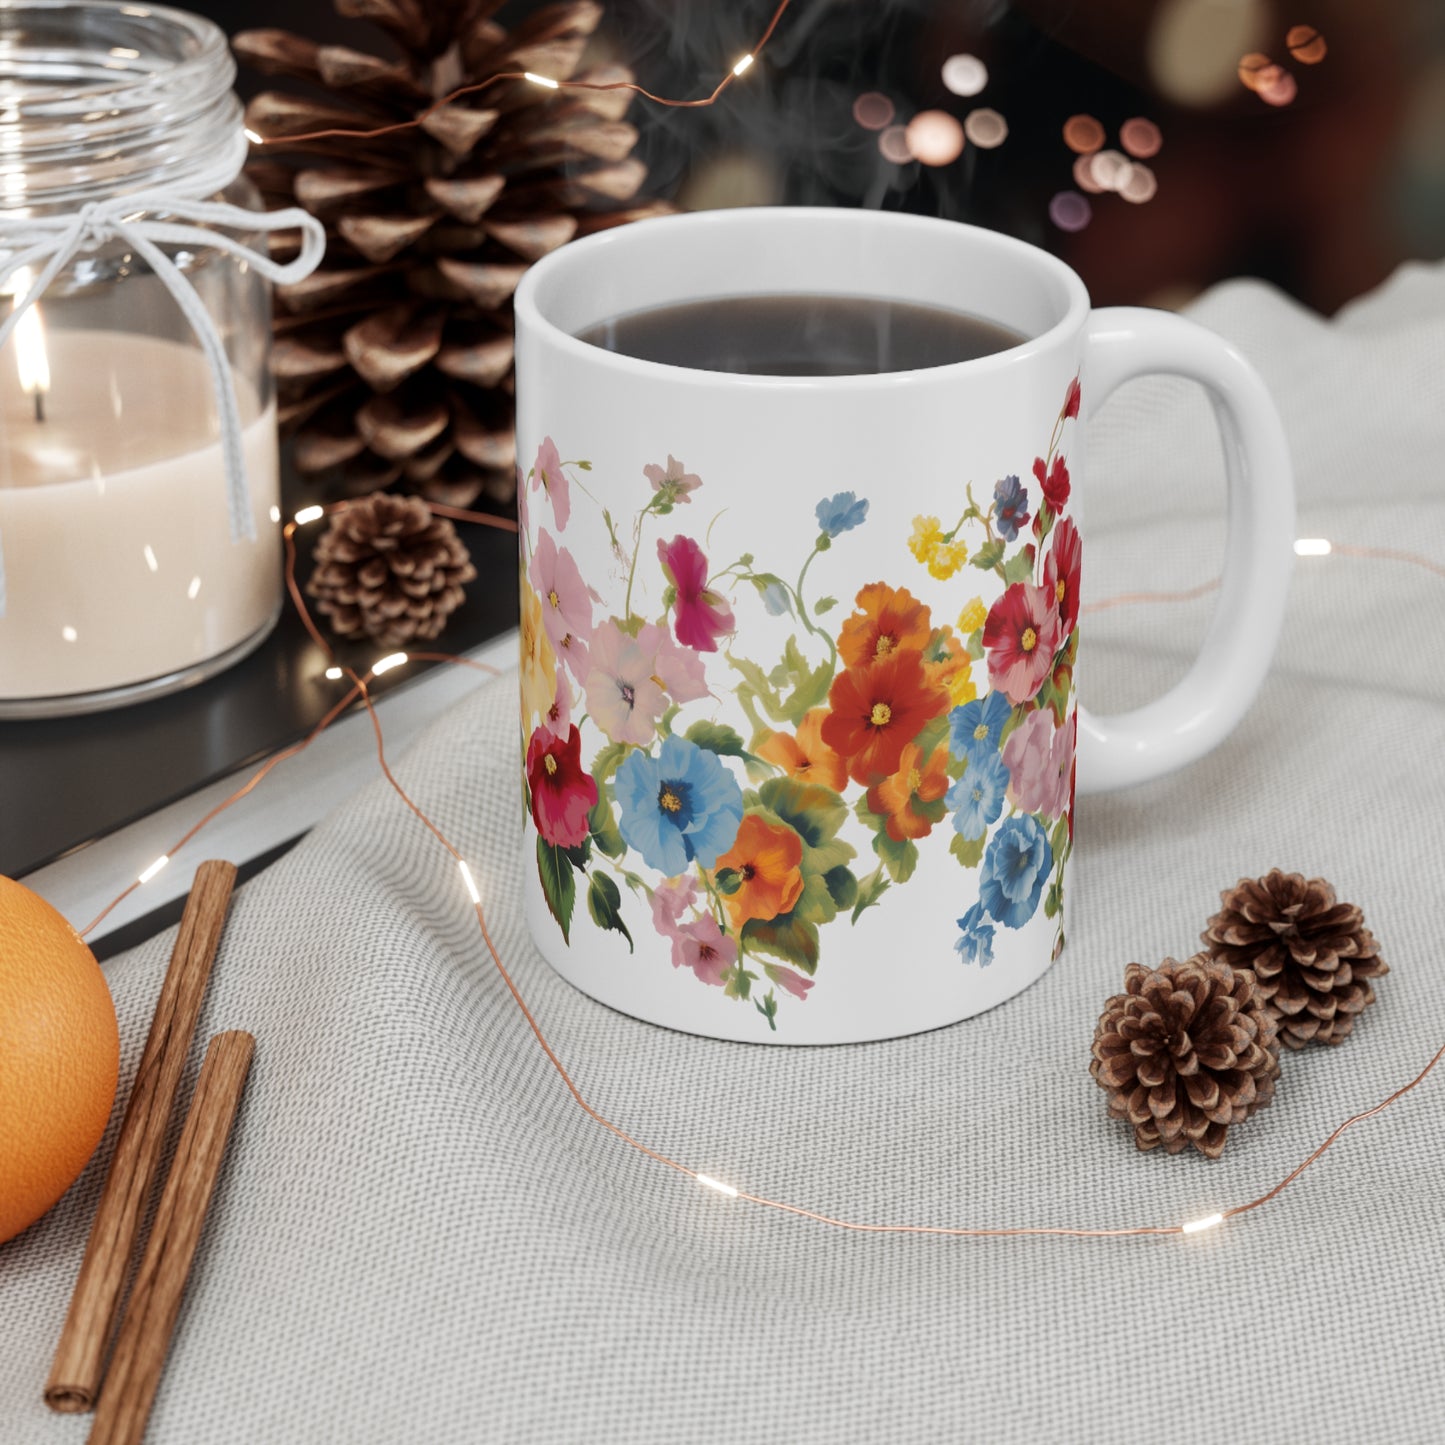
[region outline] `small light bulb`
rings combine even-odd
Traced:
[[[153,549],[149,544],[145,544],[143,548],[143,553],[144,559],[149,570],[153,573],[158,572],[158,561]]]
[[[405,652],[396,652],[383,657],[373,664],[371,671],[374,676],[379,676],[388,671],[407,662],[409,658]]]
[[[1224,1214],[1216,1212],[1216,1213],[1186,1223],[1181,1226],[1181,1232],[1185,1234],[1197,1233],[1214,1227],[1224,1222]]]
[[[138,882],[143,885],[152,880],[169,862],[169,855],[163,854],[138,875]]]
[[[269,510],[269,516],[272,523],[279,523],[281,520],[281,512],[279,507],[273,504]]]
[[[339,680],[343,675],[343,671],[341,667],[337,666],[331,666],[326,669],[324,675],[327,680]]]
[[[714,1190],[728,1197],[738,1197],[739,1193],[738,1189],[733,1186],[702,1173],[698,1173],[694,1175],[699,1184]]]
[[[243,127],[243,132],[248,141],[255,145],[262,145],[266,142],[263,137],[255,131],[248,127]]]
[[[1329,555],[1332,551],[1332,543],[1326,538],[1299,538],[1294,543],[1294,551],[1297,556],[1318,556]]]
[[[481,896],[467,862],[459,859],[459,868],[472,902],[476,904],[481,904]]]
[[[560,89],[559,81],[526,70],[523,74],[527,80],[535,84],[546,88],[555,89]]]
[[[314,504],[303,508],[295,514],[294,520],[297,525],[305,525],[324,516],[324,510],[322,506]]]
[[[733,76],[740,76],[753,64],[754,56],[750,53],[743,55],[735,64],[732,69]]]

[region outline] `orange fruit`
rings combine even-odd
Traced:
[[[18,1234],[55,1204],[83,1169],[103,1135],[115,1096],[119,1059],[118,1027],[109,989],[91,951],[64,918],[44,899],[12,880],[0,876],[0,1243]]]

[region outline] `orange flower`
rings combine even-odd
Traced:
[[[933,821],[915,811],[915,804],[936,803],[948,791],[951,781],[946,770],[948,755],[946,747],[936,748],[925,763],[920,748],[911,742],[901,753],[898,770],[889,778],[870,789],[867,795],[867,806],[875,814],[887,817],[887,834],[896,842],[924,837],[932,830]]]
[[[794,736],[781,732],[772,732],[756,750],[758,756],[781,767],[787,776],[821,784],[838,792],[842,792],[847,780],[847,768],[835,752],[821,738],[821,725],[828,712],[825,708],[815,708],[805,715]]]
[[[742,880],[736,892],[723,897],[733,928],[740,930],[748,920],[768,920],[791,910],[802,894],[804,883],[801,871],[802,841],[797,833],[785,825],[771,823],[756,813],[745,814],[733,846],[717,860],[716,870],[733,869]]]
[[[894,589],[881,582],[862,587],[856,598],[857,611],[843,623],[839,643],[839,650],[849,668],[862,666],[885,658],[898,651],[923,649],[930,639],[930,610],[904,589]]]
[[[924,670],[929,682],[946,690],[953,705],[960,705],[974,699],[978,695],[971,677],[972,662],[963,645],[947,626],[934,630],[924,654]]]
[[[919,651],[902,651],[885,655],[880,661],[847,670],[835,678],[830,691],[830,712],[821,725],[822,740],[846,761],[851,778],[866,786],[874,786],[897,771],[904,748],[914,740],[927,722],[944,712],[950,703],[947,691],[929,682]]]

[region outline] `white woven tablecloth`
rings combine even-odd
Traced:
[[[257,1060],[147,1436],[154,1442],[501,1442],[1164,1441],[1424,1441],[1445,1439],[1445,1072],[1345,1140],[1275,1204],[1192,1240],[956,1240],[847,1234],[722,1199],[627,1149],[581,1114],[545,1062],[485,956],[455,867],[379,782],[238,895],[203,1019],[203,1033],[243,1026],[258,1035]],[[443,715],[398,773],[471,859],[520,984],[585,1093],[640,1139],[738,1185],[850,1217],[979,1224],[1181,1222],[1261,1193],[1348,1115],[1415,1074],[1445,1036],[1441,919],[1445,801],[1445,581],[1398,564],[1337,557],[1300,561],[1278,662],[1258,704],[1230,742],[1187,773],[1126,794],[1081,800],[1070,948],[1043,981],[997,1011],[903,1042],[818,1050],[748,1048],[673,1034],[612,1014],[559,982],[531,950],[513,900],[521,880],[512,679]],[[1138,1155],[1086,1072],[1094,1020],[1129,960],[1189,954],[1222,886],[1275,865],[1326,876],[1363,908],[1393,970],[1346,1046],[1288,1057],[1276,1104],[1234,1134],[1222,1161]],[[1254,283],[1219,287],[1193,313],[1237,342],[1265,374],[1283,410],[1297,460],[1302,534],[1445,556],[1445,268],[1417,267],[1328,324]],[[1132,386],[1091,427],[1088,601],[1130,588],[1181,588],[1214,575],[1221,551],[1221,474],[1205,403],[1180,383]],[[114,1133],[79,1184],[45,1220],[0,1251],[0,1442],[81,1442],[88,1421],[46,1413],[40,1395]],[[1107,611],[1087,623],[1082,693],[1100,709],[1141,700],[1182,672],[1209,614],[1207,601]],[[108,965],[122,1031],[124,1099],[171,943],[167,934]]]

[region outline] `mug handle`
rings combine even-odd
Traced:
[[[1267,674],[1283,622],[1293,558],[1295,515],[1291,461],[1282,424],[1262,379],[1236,348],[1203,327],[1168,312],[1123,307],[1099,309],[1088,320],[1083,364],[1084,396],[1091,412],[1127,379],[1154,373],[1176,374],[1201,383],[1208,391],[1222,436],[1227,476],[1227,547],[1218,601],[1200,653],[1187,675],[1163,696],[1130,712],[1100,717],[1078,708],[1078,791],[1103,792],[1158,778],[1195,760],[1219,744],[1244,716]]]

